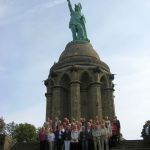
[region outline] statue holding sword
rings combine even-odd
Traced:
[[[86,29],[85,24],[86,20],[85,22],[85,18],[84,16],[81,12],[82,6],[80,3],[76,5],[75,3],[75,9],[73,9],[71,4],[70,0],[67,0],[70,12],[70,17],[71,15],[69,26],[70,30],[71,29],[73,37],[73,41],[89,41],[87,37]]]

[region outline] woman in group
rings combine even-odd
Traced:
[[[48,132],[47,138],[49,145],[49,150],[54,150],[54,142],[55,136],[52,128],[50,128]]]
[[[47,133],[44,127],[43,126],[39,132],[38,136],[40,143],[40,150],[45,150],[46,149],[47,137]]]

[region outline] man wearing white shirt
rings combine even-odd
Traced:
[[[73,130],[71,132],[71,150],[78,150],[78,144],[79,140],[78,142],[80,131],[79,132],[78,128],[76,124],[73,126]]]

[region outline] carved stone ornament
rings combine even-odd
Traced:
[[[101,71],[100,67],[98,66],[97,66],[93,69],[94,73],[100,73]]]
[[[70,69],[71,72],[75,71],[76,73],[79,69],[79,67],[75,65],[72,65],[72,67]]]

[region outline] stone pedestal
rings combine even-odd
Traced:
[[[46,118],[50,117],[52,119],[58,117],[61,119],[65,117],[78,119],[81,117],[85,117],[86,119],[93,118],[97,116],[100,118],[107,116],[111,117],[115,115],[114,106],[114,102],[113,91],[112,87],[113,83],[112,84],[113,77],[107,64],[100,60],[100,58],[89,42],[85,42],[79,41],[81,42],[72,42],[68,44],[65,49],[62,53],[60,57],[58,62],[54,64],[50,70],[50,74],[48,75],[48,79],[45,80],[45,84],[47,89],[46,99],[47,97]]]
[[[0,150],[10,150],[10,148],[12,141],[11,137],[7,136],[3,134],[0,134]]]
[[[143,139],[143,140],[145,144],[149,144],[150,147],[150,135],[146,135],[148,136],[144,136]]]
[[[5,137],[5,135],[1,134],[0,135],[0,150],[4,150]]]

